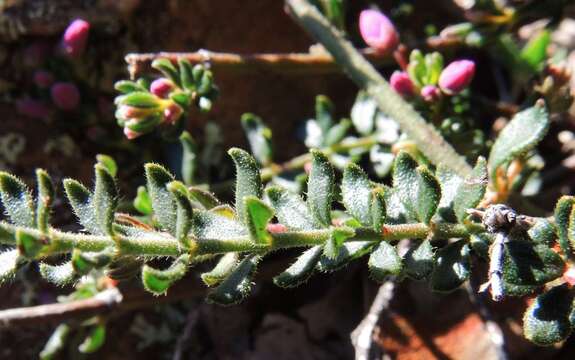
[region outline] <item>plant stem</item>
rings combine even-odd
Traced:
[[[218,72],[251,73],[256,73],[264,71],[272,71],[284,74],[307,74],[332,73],[340,71],[340,69],[329,54],[324,52],[310,53],[284,53],[250,54],[245,55],[230,53],[223,53],[201,50],[196,52],[186,53],[167,52],[151,53],[136,53],[128,54],[125,58],[131,77],[151,70],[151,63],[157,59],[167,59],[175,63],[180,58],[187,59],[191,64],[209,63],[214,70]],[[378,65],[389,64],[393,62],[393,57],[386,55],[379,54],[369,49],[361,51],[369,60]]]
[[[397,121],[403,131],[413,140],[424,155],[435,164],[442,163],[464,177],[471,173],[471,168],[461,156],[447,143],[436,129],[425,121],[406,101],[392,89],[388,83],[367,60],[363,57],[345,37],[343,33],[331,26],[329,22],[315,7],[305,0],[286,0],[287,5],[296,21],[330,52],[335,60],[358,86],[372,96],[382,111]]]
[[[50,241],[48,247],[42,254],[66,253],[76,249],[92,252],[102,251],[112,247],[116,248],[119,254],[137,256],[178,256],[190,250],[183,249],[176,238],[162,233],[148,236],[136,237],[117,235],[113,237],[102,235],[90,235],[66,232],[50,229],[48,236]],[[192,252],[196,256],[220,254],[231,252],[264,252],[293,247],[305,247],[319,245],[325,243],[331,235],[331,229],[321,229],[304,231],[277,233],[271,233],[272,243],[268,245],[254,243],[248,235],[233,238],[219,239],[190,238],[194,245]],[[456,237],[465,237],[472,233],[483,231],[482,227],[475,224],[468,225],[454,224],[438,224],[428,225],[421,223],[386,225],[379,231],[364,227],[355,229],[355,235],[345,241],[368,241],[377,242],[384,241],[393,242],[406,238],[414,239],[439,237],[443,238]],[[0,243],[14,245],[14,235],[20,227],[0,221]],[[26,233],[41,241],[45,240],[44,235],[36,229],[24,228]]]
[[[270,181],[273,177],[287,171],[295,170],[303,168],[306,163],[310,162],[312,158],[310,153],[306,153],[301,155],[297,156],[286,162],[281,164],[271,164],[261,169],[261,177],[264,182]],[[321,149],[324,154],[329,155],[344,151],[362,147],[370,147],[377,144],[377,140],[372,136],[364,136],[356,139],[348,143],[335,144],[327,148]]]

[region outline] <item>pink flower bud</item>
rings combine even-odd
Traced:
[[[171,105],[167,107],[164,111],[165,122],[171,125],[175,124],[182,114],[183,112],[182,108],[179,105],[175,104],[171,104]]]
[[[172,82],[164,78],[160,78],[153,81],[150,86],[150,92],[155,95],[161,98],[167,98],[169,94],[174,88]]]
[[[305,162],[303,168],[305,173],[309,175],[311,172],[312,166],[311,162],[307,161],[309,162]]]
[[[394,26],[388,18],[381,12],[374,10],[363,10],[360,15],[359,22],[359,27],[361,35],[366,44],[377,51],[377,52],[386,53],[393,51],[397,46],[399,42],[399,36]]]
[[[86,46],[90,28],[90,24],[86,21],[81,19],[77,19],[70,23],[65,31],[62,40],[62,47],[65,53],[69,56],[73,58],[79,57],[84,51]]]
[[[287,231],[287,227],[285,225],[277,223],[269,223],[268,225],[267,223],[266,230],[270,233],[275,234],[279,233],[283,233]]]
[[[420,93],[424,100],[428,102],[433,102],[439,99],[440,95],[440,91],[436,86],[432,85],[426,85],[421,89],[421,93]]]
[[[17,112],[23,115],[31,118],[44,119],[48,117],[50,113],[49,107],[44,103],[37,100],[29,99],[20,99],[16,101],[16,108]]]
[[[54,76],[49,71],[41,70],[37,70],[34,74],[33,78],[34,80],[35,85],[40,88],[47,88],[51,86],[54,81]]]
[[[72,83],[60,82],[54,84],[51,88],[51,96],[52,100],[57,107],[63,110],[69,111],[77,108],[80,102],[80,94],[78,88]]]
[[[128,140],[132,140],[142,135],[141,133],[134,131],[126,127],[125,126],[123,133],[124,131],[124,134]]]
[[[413,83],[407,73],[402,71],[395,71],[392,75],[390,79],[390,83],[393,89],[403,97],[408,97],[413,96],[415,92]]]
[[[439,79],[439,86],[444,92],[451,95],[459,93],[468,86],[473,78],[475,71],[475,62],[468,60],[458,60],[460,61],[455,61],[449,64],[442,72]]]

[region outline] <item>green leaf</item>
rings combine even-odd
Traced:
[[[93,201],[94,210],[96,219],[101,229],[105,234],[112,235],[114,234],[113,225],[114,219],[114,215],[118,202],[118,195],[115,180],[106,167],[100,164],[96,164],[95,167],[96,177]]]
[[[324,272],[332,272],[340,269],[352,261],[360,258],[370,252],[374,244],[373,242],[367,241],[355,241],[351,242],[346,242],[340,247],[338,255],[333,259],[323,255],[317,265],[317,270]]]
[[[9,250],[7,251],[0,252],[0,285],[14,278],[16,272],[23,260],[20,256],[18,250]]]
[[[134,198],[133,205],[135,209],[144,215],[152,215],[153,211],[152,204],[150,197],[145,186],[139,186],[137,190],[137,196]]]
[[[416,205],[418,202],[418,194],[419,178],[416,170],[418,166],[417,162],[407,153],[402,150],[397,156],[394,163],[392,174],[393,182],[393,186],[396,190],[396,194],[399,198],[405,208],[413,218],[417,214]]]
[[[78,350],[82,353],[86,354],[93,353],[100,349],[105,342],[106,334],[106,329],[104,324],[98,324],[92,328],[89,334],[81,344],[79,345]]]
[[[535,243],[539,244],[543,244],[548,246],[552,246],[557,236],[556,234],[554,225],[550,221],[545,218],[537,218],[533,224],[528,231],[529,238]]]
[[[524,335],[527,339],[540,346],[549,346],[564,340],[568,337],[571,331],[571,325],[569,321],[569,315],[572,310],[573,304],[573,292],[565,285],[557,286],[538,296],[531,306],[527,310],[524,316],[523,327]]]
[[[272,160],[273,153],[272,146],[272,131],[266,126],[265,126],[261,118],[251,113],[244,113],[241,118],[241,123],[249,143],[251,151],[258,162],[263,165],[269,164]]]
[[[285,271],[273,278],[273,280],[276,285],[283,288],[290,288],[298,286],[306,282],[312,275],[322,253],[322,246],[314,246],[302,253],[293,264],[288,267]]]
[[[341,227],[332,227],[330,235],[324,246],[324,255],[328,258],[333,260],[337,258],[340,252],[341,248],[347,239],[352,237],[356,234],[352,227],[343,226]]]
[[[417,213],[419,221],[424,223],[429,224],[438,207],[441,196],[441,190],[439,182],[429,170],[421,166],[416,169],[418,181],[417,206]]]
[[[549,125],[549,117],[543,101],[538,101],[535,106],[522,111],[516,114],[506,127],[502,130],[491,149],[488,162],[489,166],[489,172],[492,179],[495,179],[497,170],[501,166],[516,158],[523,156],[535,147],[543,138],[547,132]]]
[[[207,191],[197,187],[191,187],[187,190],[189,190],[189,195],[191,199],[205,209],[208,210],[220,205],[220,203],[213,193]]]
[[[118,168],[116,161],[110,156],[103,154],[98,154],[96,157],[98,163],[104,166],[108,171],[112,177],[116,177]]]
[[[126,105],[139,108],[156,108],[160,106],[159,99],[154,95],[148,92],[137,91],[128,94],[124,96],[121,100],[120,105]]]
[[[333,118],[334,106],[330,99],[326,96],[322,95],[317,95],[315,101],[315,111],[316,115],[315,119],[321,129],[323,134],[326,134],[331,127],[333,123]]]
[[[371,253],[368,264],[372,277],[379,282],[383,282],[389,276],[393,275],[398,276],[401,272],[403,267],[402,260],[394,246],[391,245],[385,241],[381,241],[375,250]]]
[[[155,269],[146,264],[142,269],[142,281],[146,290],[156,295],[160,295],[165,294],[170,286],[175,282],[183,278],[187,271],[190,264],[190,257],[187,253],[180,256],[171,264],[169,268],[163,270]]]
[[[530,39],[529,41],[523,48],[520,55],[522,60],[524,60],[531,67],[534,72],[542,69],[545,60],[547,56],[547,48],[550,43],[551,39],[551,33],[547,30],[542,30],[537,34]]]
[[[426,239],[416,246],[410,248],[405,255],[403,261],[406,275],[415,280],[421,280],[428,277],[432,273],[434,262],[434,251],[430,241]]]
[[[245,207],[247,211],[247,224],[250,234],[251,239],[257,244],[261,244],[270,245],[272,241],[272,237],[265,228],[274,215],[274,211],[266,204],[261,200],[252,196],[244,197]]]
[[[137,83],[133,81],[125,80],[119,80],[121,81],[117,81],[114,85],[114,89],[124,94],[127,94],[132,92],[141,91],[146,91],[148,90]]]
[[[241,221],[245,224],[247,220],[246,217],[247,215],[244,201],[244,197],[249,196],[254,196],[261,199],[262,193],[262,188],[261,179],[258,166],[254,158],[243,150],[237,148],[233,148],[228,151],[228,153],[232,158],[236,167],[236,210]]]
[[[175,201],[166,186],[174,180],[174,176],[158,164],[149,163],[145,165],[145,170],[147,181],[147,187],[152,203],[153,210],[159,223],[164,229],[168,230],[171,234],[175,234],[176,230],[177,216],[177,207]]]
[[[191,203],[188,196],[188,191],[184,184],[178,181],[172,181],[167,186],[168,191],[172,194],[177,206],[177,210],[176,231],[175,235],[181,245],[186,249],[190,249],[190,242],[188,238],[188,234],[192,225],[193,211]]]
[[[156,59],[152,62],[151,67],[161,72],[164,76],[172,81],[176,85],[181,87],[180,77],[176,68],[169,59]]]
[[[487,184],[487,165],[483,157],[479,157],[476,164],[471,173],[460,185],[458,188],[457,193],[453,201],[454,212],[459,222],[462,222],[468,215],[466,210],[475,208],[481,201],[485,195]]]
[[[321,152],[317,150],[311,150],[312,160],[312,165],[308,183],[308,187],[307,202],[311,212],[317,222],[321,224],[325,227],[331,226],[331,212],[335,182],[334,170],[327,157]]]
[[[573,207],[570,214],[569,219],[568,236],[569,244],[571,249],[575,249],[575,207]],[[568,257],[573,257],[575,254],[572,250],[571,252],[566,253]]]
[[[194,211],[192,230],[194,235],[198,238],[222,240],[247,235],[244,226],[234,219],[212,211]]]
[[[89,232],[95,235],[100,235],[104,234],[100,228],[98,223],[94,221],[95,217],[95,210],[93,204],[91,192],[87,188],[77,181],[72,179],[65,179],[63,182],[66,194],[75,214],[83,227]]]
[[[560,256],[546,245],[536,245],[529,242],[524,239],[514,239],[506,244],[505,255],[503,270],[503,278],[505,282],[516,285],[540,286],[561,276],[562,276],[565,265]]]
[[[41,169],[37,169],[36,173],[38,192],[36,204],[36,227],[43,233],[47,233],[50,225],[50,216],[51,206],[54,199],[55,193],[54,187],[50,177],[47,172]]]
[[[227,253],[221,257],[216,265],[210,272],[204,273],[200,276],[206,285],[211,287],[216,285],[220,283],[237,267],[239,258],[239,253]]]
[[[571,241],[570,236],[573,236],[569,230],[570,222],[573,206],[575,203],[575,197],[569,196],[562,196],[557,203],[554,211],[554,215],[558,238],[558,242],[560,246],[562,251],[569,256],[572,256],[572,252],[570,242]]]
[[[180,57],[178,60],[178,65],[180,76],[180,80],[183,88],[191,91],[195,90],[195,82],[193,76],[193,67],[191,63],[187,59]]]
[[[252,283],[251,278],[256,269],[261,256],[252,254],[245,257],[231,274],[216,288],[209,293],[207,297],[208,303],[214,303],[222,305],[230,305],[238,303],[248,296],[251,289]]]
[[[372,222],[374,231],[381,231],[386,219],[386,211],[385,192],[384,188],[377,187],[372,190],[371,208]]]
[[[351,121],[348,119],[342,119],[339,123],[331,127],[327,133],[324,137],[324,146],[331,146],[340,143],[345,137],[348,131],[351,126]]]
[[[344,171],[341,187],[342,197],[342,201],[348,212],[351,215],[361,222],[364,225],[371,225],[372,219],[370,208],[371,196],[371,184],[365,172],[358,166],[352,163],[347,166]]]
[[[47,241],[49,239],[39,239],[36,235],[29,232],[22,228],[18,228],[15,233],[16,245],[18,250],[21,255],[27,258],[36,258],[48,246]]]
[[[434,291],[441,292],[449,292],[456,289],[469,277],[470,270],[469,247],[465,240],[461,240],[452,243],[441,249],[437,253],[433,270],[431,274],[431,287]]]
[[[44,263],[39,263],[39,271],[42,277],[47,281],[55,285],[60,286],[64,286],[69,285],[77,280],[79,276],[77,274],[73,265],[71,261],[68,261],[59,265],[51,265]]]
[[[40,353],[39,356],[41,360],[51,360],[55,358],[64,348],[70,331],[70,327],[67,323],[62,323],[56,328]]]
[[[481,257],[489,261],[489,251],[490,247],[494,240],[493,238],[494,236],[493,234],[485,232],[486,233],[471,234],[469,241],[470,247]]]
[[[179,136],[180,143],[182,146],[182,166],[181,171],[183,180],[186,185],[192,185],[195,181],[195,180],[199,166],[199,153],[198,146],[194,140],[189,132],[185,131]]]
[[[21,180],[14,176],[5,172],[0,172],[0,196],[6,214],[12,223],[18,226],[30,227],[34,227],[35,223],[35,217],[32,197],[28,188]]]
[[[437,213],[445,222],[456,222],[456,217],[453,208],[453,202],[458,192],[459,187],[463,181],[463,179],[449,168],[443,164],[439,164],[437,168],[436,175],[439,181],[441,188],[441,200],[440,200]]]
[[[289,229],[298,230],[307,230],[319,227],[314,221],[311,215],[308,207],[299,196],[279,187],[271,187],[266,190],[266,194],[270,202],[276,213],[276,216],[280,223],[286,225]]]
[[[213,82],[213,74],[209,69],[205,69],[204,73],[202,75],[201,79],[198,84],[197,89],[198,94],[203,95],[208,95],[212,90],[214,85]]]

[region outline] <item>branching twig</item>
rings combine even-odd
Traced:
[[[58,303],[28,307],[9,309],[0,311],[0,327],[11,327],[15,325],[36,325],[42,322],[56,322],[75,317],[85,317],[93,315],[105,313],[113,310],[123,303],[123,296],[117,288],[111,288],[100,293],[92,298],[74,301],[66,303]]]
[[[394,290],[394,282],[388,281],[381,285],[366,316],[351,334],[351,340],[355,350],[355,360],[369,360],[369,356],[372,342],[373,331],[382,311],[388,308],[390,302],[393,296]]]
[[[125,58],[131,76],[151,70],[150,64],[156,59],[168,59],[175,63],[180,58],[184,58],[193,64],[208,62],[213,69],[218,72],[251,73],[265,71],[279,72],[283,74],[306,74],[333,73],[341,70],[328,53],[279,53],[243,54],[212,52],[204,50],[190,53],[165,52],[153,53],[136,53],[128,54]],[[361,52],[375,65],[385,65],[394,62],[392,57],[379,54],[368,49]]]
[[[417,112],[392,89],[388,83],[377,71],[338,30],[331,26],[328,20],[313,6],[305,0],[285,0],[295,20],[329,51],[337,62],[358,86],[366,90],[374,99],[382,111],[397,121],[401,128],[411,139],[415,141],[419,149],[435,164],[442,163],[451,168],[461,175],[466,176],[471,172],[471,168],[461,156],[448,144],[434,127],[426,122]]]

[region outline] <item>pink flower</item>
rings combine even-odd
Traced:
[[[383,53],[387,53],[393,51],[397,46],[399,42],[399,36],[394,26],[388,18],[381,12],[374,10],[363,10],[360,15],[359,22],[359,29],[362,37],[366,44],[377,51]]]
[[[128,140],[132,140],[142,135],[141,133],[137,132],[132,130],[127,127],[125,127],[123,133],[124,131],[124,134]]]
[[[439,86],[444,92],[451,95],[459,93],[469,85],[474,76],[475,70],[475,62],[468,60],[460,60],[450,63],[442,72],[439,79]]]
[[[407,73],[402,71],[395,71],[392,75],[390,79],[390,83],[393,89],[403,97],[409,97],[414,95],[415,91],[413,83]]]
[[[175,124],[182,114],[183,112],[182,108],[178,105],[174,103],[166,108],[164,111],[165,122],[171,125]]]
[[[164,78],[160,78],[153,81],[150,86],[150,92],[155,95],[161,98],[167,98],[169,94],[174,88],[172,82]]]
[[[72,83],[63,82],[59,82],[54,84],[51,88],[51,96],[52,100],[56,106],[60,109],[68,111],[73,110],[77,108],[80,102],[80,94],[78,88]]]
[[[64,33],[62,40],[62,47],[65,53],[69,56],[73,58],[79,57],[84,51],[87,44],[87,41],[90,29],[90,23],[81,19],[77,19],[70,23]]]
[[[54,76],[49,71],[43,70],[37,70],[34,74],[33,78],[34,80],[35,85],[40,88],[47,88],[51,86],[54,81]]]
[[[50,113],[49,107],[44,103],[40,101],[32,99],[20,99],[16,101],[16,108],[17,112],[21,114],[31,118],[44,119],[48,117]]]
[[[420,93],[424,100],[428,102],[432,102],[436,101],[439,97],[440,95],[440,91],[436,86],[432,85],[427,85],[422,88]]]

